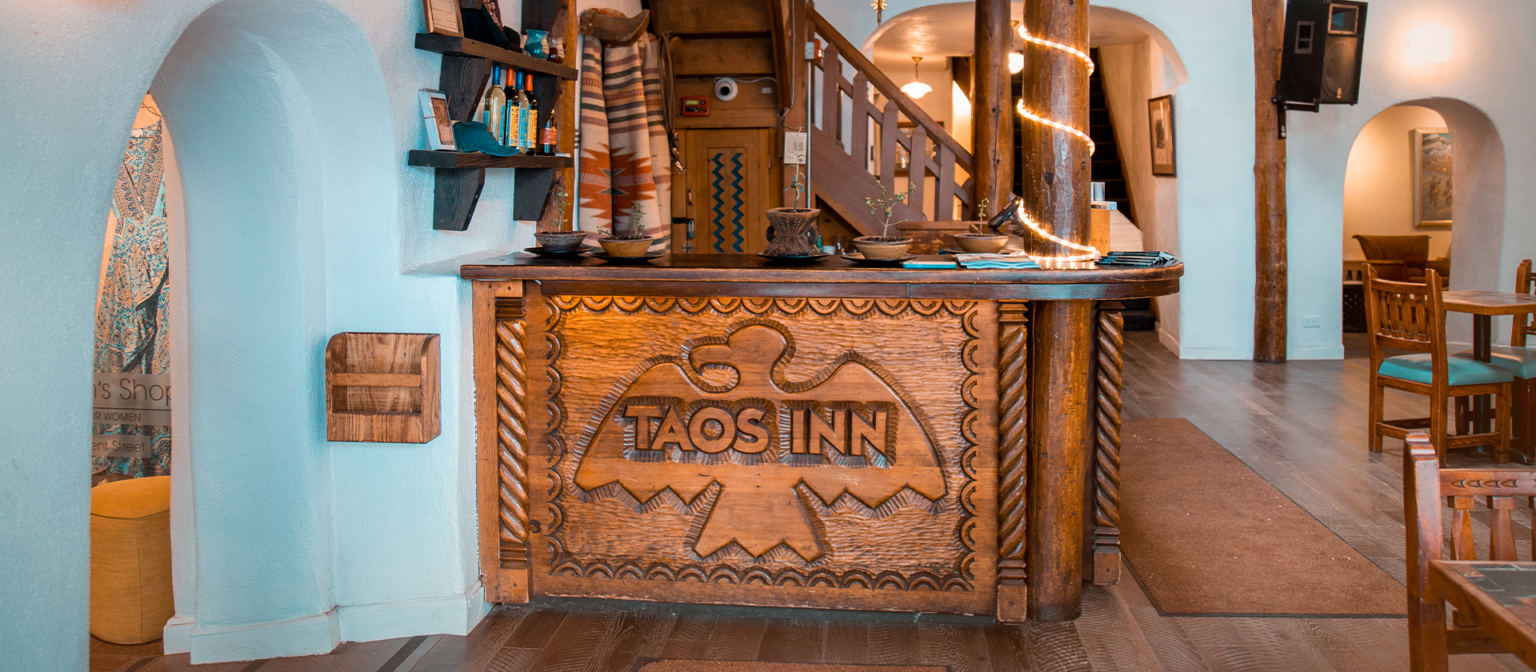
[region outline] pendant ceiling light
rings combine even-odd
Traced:
[[[914,64],[914,80],[902,86],[900,90],[912,99],[919,99],[933,90],[930,86],[918,80],[918,65],[923,58],[920,56],[913,56]]]

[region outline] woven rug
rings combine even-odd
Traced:
[[[951,668],[947,666],[905,666],[883,665],[832,664],[783,663],[771,662],[680,660],[670,660],[640,661],[635,668],[636,672],[949,672]]]
[[[1403,616],[1406,612],[1405,588],[1188,421],[1183,419],[1127,420],[1123,430],[1121,502],[1122,547],[1127,563],[1159,611],[1166,615]]]

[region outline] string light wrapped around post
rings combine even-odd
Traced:
[[[1074,252],[1066,254],[1037,254],[1032,250],[1030,255],[1048,266],[1056,263],[1065,264],[1093,261],[1099,258],[1103,252],[1090,246],[1071,241],[1052,231],[1039,221],[1039,215],[1026,206],[1027,199],[1021,199],[1012,218],[1042,240]],[[1064,133],[1075,142],[1082,142],[1086,147],[1090,158],[1096,150],[1095,144],[1085,129],[1075,126],[1069,121],[1062,121],[1031,109],[1021,97],[1016,106],[1016,111],[1022,118],[1045,128]],[[1084,80],[1094,72],[1095,66],[1090,56],[1082,50],[1063,43],[1033,35],[1026,26],[1021,24],[1017,28],[1018,35],[1027,43],[1044,48],[1047,54],[1069,57],[1079,62],[1087,71]],[[1057,175],[1049,181],[1052,185],[1063,176]],[[1075,201],[1068,204],[1076,206]]]

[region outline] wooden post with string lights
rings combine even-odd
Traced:
[[[1093,303],[1088,301],[1042,301],[1031,304],[1027,425],[1029,451],[1027,532],[1028,618],[1043,621],[1073,620],[1081,614],[1083,567],[1084,494],[1093,446],[1090,399],[1093,344]],[[1065,0],[1026,0],[1021,35],[1025,42],[1022,98],[1017,107],[1023,147],[1021,213],[1036,231],[1024,231],[1027,252],[1042,257],[1071,258],[1083,256],[1089,238],[1092,141],[1085,134],[1089,121],[1088,3]],[[998,614],[1011,620],[1019,614]],[[1004,54],[992,62],[1006,63]]]

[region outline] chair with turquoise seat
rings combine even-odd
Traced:
[[[1370,354],[1370,418],[1369,447],[1372,452],[1381,452],[1383,435],[1403,440],[1410,432],[1427,430],[1443,464],[1449,450],[1492,444],[1500,454],[1509,450],[1511,386],[1515,376],[1500,366],[1471,359],[1451,357],[1447,355],[1441,281],[1435,269],[1427,270],[1424,284],[1378,280],[1376,270],[1367,263],[1365,292]],[[1449,434],[1449,399],[1476,395],[1496,395],[1496,416],[1491,434]],[[1384,420],[1385,387],[1430,396],[1430,417]],[[1384,357],[1384,346],[1410,350],[1417,354]]]
[[[1527,348],[1527,335],[1536,333],[1531,313],[1513,317],[1510,347],[1494,346],[1490,349],[1491,363],[1508,370],[1515,378],[1512,386],[1511,447],[1531,457],[1536,451],[1536,409],[1531,408],[1536,402],[1536,348]],[[1514,292],[1524,294],[1532,294],[1536,284],[1536,276],[1532,272],[1532,260],[1525,258],[1518,267]],[[1458,432],[1466,432],[1470,424],[1467,399],[1458,399],[1456,403],[1456,424]],[[1457,358],[1472,359],[1472,351],[1463,351],[1452,356]]]

